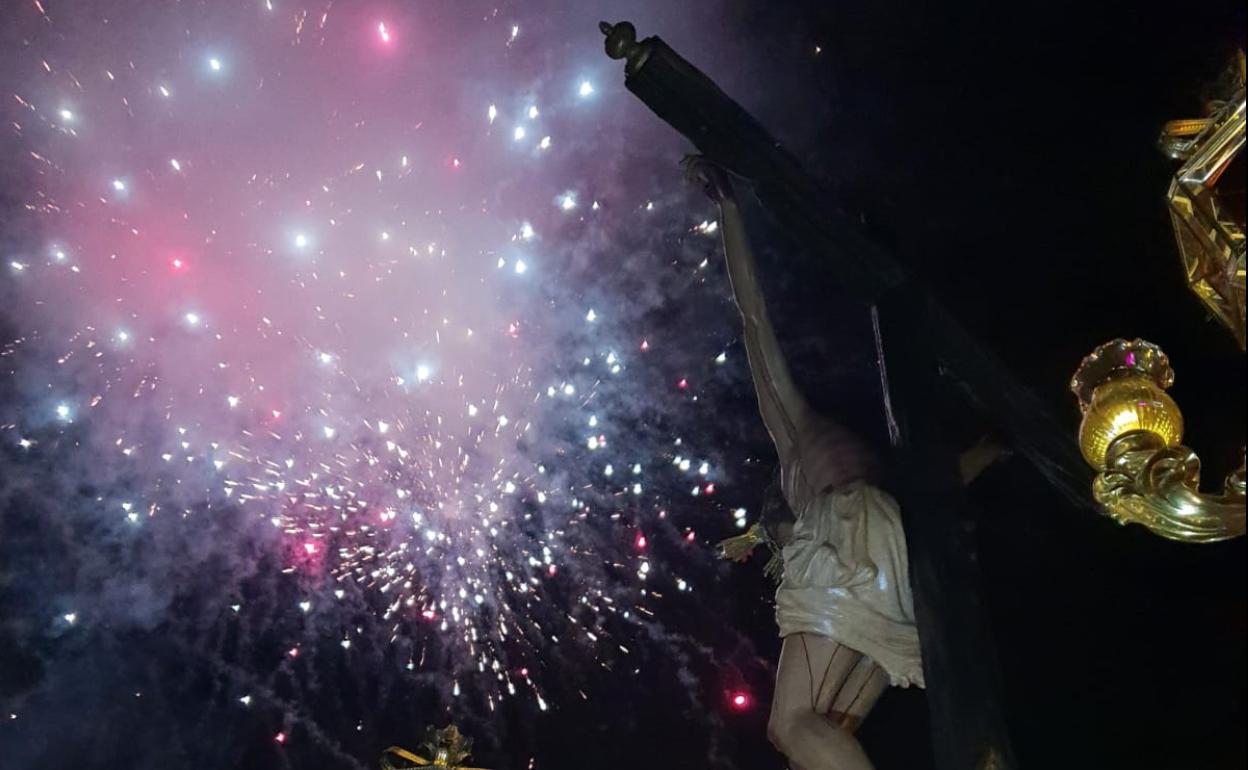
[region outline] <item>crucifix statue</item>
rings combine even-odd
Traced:
[[[793,520],[763,523],[764,530],[782,553],[782,579],[776,594],[777,620],[783,642],[768,730],[769,737],[797,770],[871,770],[872,766],[852,733],[890,683],[902,686],[923,685],[919,640],[914,618],[904,531],[896,501],[877,487],[877,464],[863,443],[846,429],[814,411],[794,383],[767,312],[741,213],[726,174],[702,159],[691,159],[686,167],[719,206],[725,255],[734,295],[744,323],[744,339],[760,412],[777,451],[782,492]]]
[[[766,542],[778,556],[777,620],[784,639],[769,733],[797,770],[871,768],[852,731],[889,684],[926,685],[932,716],[932,745],[939,770],[1008,770],[1015,765],[998,688],[995,655],[979,587],[973,519],[962,487],[997,454],[984,443],[959,460],[940,424],[941,405],[960,398],[986,417],[1068,500],[1087,508],[1088,473],[1061,422],[953,319],[896,261],[863,236],[789,153],[709,78],[656,37],[639,40],[631,23],[602,23],[607,55],[625,62],[626,86],[662,119],[690,140],[705,159],[692,160],[689,170],[719,206],[729,275],[745,327],[745,339],[761,414],[779,454],[781,490],[788,506],[764,504],[769,514],[745,536],[724,542],[726,557],[742,558],[755,543]],[[767,316],[732,184],[725,170],[744,182],[775,221],[803,248],[833,265],[840,294],[871,310],[884,400],[881,411],[894,446],[888,462],[896,485],[887,494],[878,486],[880,465],[848,430],[812,410],[793,383]]]
[[[724,555],[741,561],[754,543],[765,542],[778,554],[776,614],[783,643],[768,730],[770,739],[798,770],[870,770],[871,764],[852,734],[888,686],[924,685],[904,529],[896,500],[879,487],[880,464],[867,446],[843,426],[813,410],[792,377],[766,307],[740,207],[726,172],[701,157],[686,160],[686,172],[720,208],[719,222],[733,295],[743,320],[745,345],[760,412],[778,453],[780,489],[786,506],[769,499],[762,520],[745,536],[724,541]],[[962,456],[961,469],[967,484],[998,455],[994,443],[982,441]]]

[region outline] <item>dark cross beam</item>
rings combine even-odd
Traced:
[[[824,190],[757,121],[704,74],[655,36],[636,42],[634,27],[627,22],[614,25],[602,22],[608,56],[626,60],[626,86],[659,117],[692,142],[702,154],[749,182],[764,209],[810,253],[824,256],[831,262],[843,293],[865,304],[877,303],[887,294],[913,282],[901,265],[850,223]],[[1094,508],[1090,495],[1092,472],[1080,456],[1071,425],[1053,418],[1046,405],[1012,376],[1003,364],[936,303],[931,304],[926,318],[928,343],[939,366],[953,377],[966,395],[1007,432],[1013,444],[1074,506]]]
[[[601,24],[609,57],[626,61],[626,87],[709,158],[749,182],[761,204],[809,252],[829,259],[846,295],[873,306],[890,432],[897,450],[897,491],[905,518],[932,721],[933,746],[940,770],[1007,770],[1016,766],[1000,702],[995,654],[982,603],[971,516],[958,479],[953,449],[945,444],[932,394],[955,389],[1003,428],[1013,443],[1073,504],[1088,508],[1091,472],[1080,456],[1068,427],[1052,417],[1045,406],[904,271],[903,267],[849,223],[824,190],[768,132],[709,78],[655,36],[638,42],[632,24]]]

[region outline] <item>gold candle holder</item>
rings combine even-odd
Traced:
[[[1221,541],[1245,534],[1245,465],[1227,477],[1222,495],[1213,495],[1199,491],[1200,461],[1196,453],[1182,444],[1183,420],[1180,408],[1166,392],[1175,379],[1166,355],[1155,345],[1143,340],[1118,339],[1101,345],[1084,359],[1072,378],[1071,389],[1078,399],[1083,416],[1079,431],[1079,445],[1085,459],[1099,472],[1093,483],[1093,496],[1110,517],[1122,524],[1140,523],[1162,537],[1178,541],[1200,543]]]

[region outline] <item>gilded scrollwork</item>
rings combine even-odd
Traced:
[[[1110,446],[1107,455],[1107,469],[1095,478],[1093,490],[1095,499],[1103,506],[1110,517],[1122,524],[1141,524],[1160,536],[1173,540],[1196,543],[1215,542],[1241,536],[1245,531],[1245,514],[1244,465],[1227,479],[1222,495],[1203,494],[1199,489],[1201,463],[1195,452],[1182,444],[1167,446],[1159,435],[1145,431],[1136,431],[1117,438]]]
[[[1155,345],[1144,340],[1119,339],[1103,344],[1086,357],[1072,379],[1071,388],[1078,398],[1083,416],[1078,439],[1085,459],[1099,472],[1093,483],[1093,496],[1115,522],[1141,524],[1162,537],[1182,542],[1205,543],[1235,538],[1245,533],[1245,465],[1227,478],[1221,494],[1209,494],[1199,490],[1201,463],[1194,451],[1182,444],[1184,420],[1177,404],[1164,392],[1174,382],[1174,373],[1165,354]]]

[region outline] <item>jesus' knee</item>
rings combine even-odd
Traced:
[[[802,736],[812,728],[811,720],[823,719],[811,709],[805,708],[772,710],[767,727],[767,735],[769,740],[776,749],[787,756],[791,754],[793,749],[801,742]]]
[[[804,768],[836,768],[840,770],[870,770],[871,764],[853,736],[848,732],[834,724],[826,717],[809,708],[796,708],[773,711],[768,723],[768,736],[773,745],[795,766],[800,762]]]

